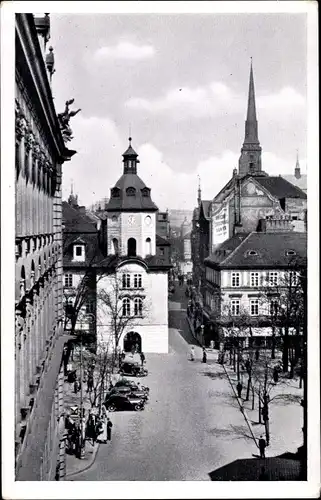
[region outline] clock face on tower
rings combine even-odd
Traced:
[[[149,215],[145,217],[145,224],[146,226],[150,226],[152,222],[152,220],[150,216]]]
[[[135,223],[135,217],[132,215],[131,214],[128,218],[128,224],[130,225],[134,225]]]

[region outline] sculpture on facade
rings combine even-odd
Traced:
[[[64,142],[68,142],[73,139],[72,132],[72,131],[69,125],[70,118],[76,115],[82,109],[79,109],[75,111],[71,111],[69,110],[69,106],[74,103],[74,99],[71,99],[65,102],[65,109],[63,113],[59,113],[58,115],[58,119],[60,127]]]

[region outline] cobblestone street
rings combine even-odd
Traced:
[[[257,450],[222,368],[214,359],[213,355],[209,353],[207,365],[201,362],[201,350],[190,333],[186,318],[186,312],[180,301],[182,298],[178,291],[170,302],[170,351],[168,355],[152,354],[148,355],[147,364],[149,375],[140,381],[150,387],[150,401],[143,412],[118,412],[110,415],[114,425],[111,443],[100,445],[95,462],[91,468],[69,479],[78,481],[110,480],[130,481],[209,480],[209,472],[237,458],[250,458]],[[191,343],[195,343],[196,360],[192,363],[188,358]]]

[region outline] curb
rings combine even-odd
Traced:
[[[78,470],[74,472],[68,473],[65,476],[65,480],[69,478],[85,471],[89,469],[94,464],[98,451],[100,445],[98,442],[97,445],[94,449],[93,454],[89,463],[87,463],[87,465],[81,469]]]
[[[228,373],[224,365],[224,363],[222,366],[230,384],[233,392],[238,402],[240,409],[241,413],[242,413],[247,424],[253,439],[258,448],[257,439],[254,434],[252,425],[248,417],[245,409],[241,403],[235,391],[235,389]]]

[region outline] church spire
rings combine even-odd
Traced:
[[[255,174],[261,171],[261,149],[258,137],[258,125],[256,111],[255,91],[252,60],[251,58],[249,85],[247,111],[245,126],[245,136],[243,146],[241,150],[241,155],[239,161],[239,175],[245,175],[250,173]]]
[[[301,176],[300,169],[299,156],[298,149],[297,152],[296,162],[295,169],[295,176],[298,180]]]
[[[127,149],[123,155],[124,170],[124,174],[137,174],[137,163],[139,163],[138,156],[138,155],[132,147],[131,144],[132,139],[133,138],[129,137],[129,145]]]
[[[201,205],[201,184],[200,177],[198,174],[198,197],[197,199],[198,203],[198,207],[202,206]]]

